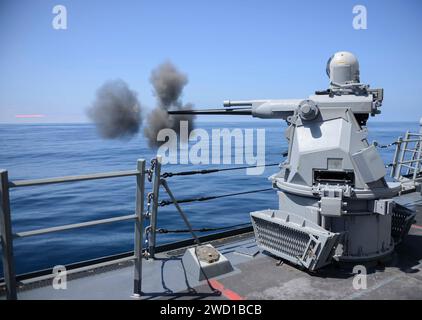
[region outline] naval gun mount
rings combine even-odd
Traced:
[[[230,101],[224,101],[224,109],[169,111],[169,114],[211,114],[250,115],[254,117],[285,119],[288,125],[285,136],[289,144],[287,159],[280,165],[281,170],[269,178],[279,195],[279,209],[250,212],[257,243],[260,248],[310,270],[315,270],[329,264],[332,260],[357,262],[380,259],[389,254],[408,232],[414,217],[413,212],[395,203],[392,199],[400,191],[400,184],[388,184],[384,178],[386,174],[385,166],[374,145],[368,142],[366,123],[370,115],[379,114],[383,98],[383,89],[373,89],[359,81],[359,64],[354,55],[348,52],[337,52],[327,62],[327,72],[331,83],[327,90],[317,91],[306,99]]]

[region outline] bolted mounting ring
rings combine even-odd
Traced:
[[[298,111],[299,115],[302,120],[308,120],[306,121],[314,120],[317,116],[319,112],[319,110],[315,102],[311,100],[303,100],[299,105],[299,109]]]

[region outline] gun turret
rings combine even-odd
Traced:
[[[258,245],[266,251],[312,270],[322,267],[333,259],[341,261],[357,261],[377,258],[385,255],[392,251],[394,247],[391,228],[394,211],[394,203],[391,199],[397,194],[398,189],[389,187],[384,178],[385,174],[384,164],[374,145],[370,145],[367,139],[367,130],[363,128],[369,116],[378,114],[383,98],[383,89],[369,89],[369,85],[360,83],[359,64],[354,55],[348,52],[338,52],[330,58],[327,64],[327,73],[330,79],[330,85],[328,89],[316,92],[305,99],[225,101],[223,109],[214,109],[167,111],[171,115],[184,114],[213,115],[250,115],[254,117],[284,119],[290,124],[285,134],[289,144],[287,159],[281,165],[281,171],[270,178],[274,187],[278,192],[280,206],[279,210],[267,210],[252,212],[251,216]]]
[[[363,84],[359,82],[359,64],[356,58],[351,53],[345,52],[338,52],[329,59],[327,65],[327,74],[330,79],[330,88],[322,91],[317,91],[312,95],[305,99],[257,100],[237,100],[233,101],[229,100],[223,102],[224,109],[211,109],[183,110],[167,111],[171,115],[184,114],[211,115],[251,115],[258,118],[268,118],[290,120],[292,115],[297,115],[303,121],[322,120],[318,115],[325,113],[333,114],[334,109],[341,113],[347,110],[354,114],[357,120],[361,124],[365,124],[369,114],[374,115],[380,113],[379,109],[383,99],[383,89],[369,89],[369,85]]]
[[[382,89],[363,90],[360,84],[355,87],[351,86],[347,91],[342,90],[338,91],[331,89],[323,93],[320,91],[306,99],[259,100],[239,101],[225,101],[223,105],[226,108],[216,109],[178,110],[167,112],[172,115],[183,114],[212,115],[250,115],[254,117],[268,119],[287,119],[296,114],[303,120],[308,121],[318,119],[318,114],[335,110],[349,110],[355,115],[360,123],[362,118],[366,120],[369,114],[375,115],[379,113],[378,109],[381,105],[382,97]]]

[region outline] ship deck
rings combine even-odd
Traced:
[[[196,281],[183,264],[182,256],[187,247],[174,248],[157,254],[155,259],[143,260],[143,279],[142,283],[143,295],[136,299],[228,299],[232,300],[245,299],[422,299],[422,197],[418,192],[399,196],[396,201],[417,211],[416,222],[405,239],[387,260],[367,263],[367,289],[356,290],[353,286],[354,274],[350,265],[333,264],[313,273],[302,270],[295,266],[282,262],[275,257],[258,251],[253,238],[253,233],[249,232],[219,239],[211,242],[233,265],[234,271],[207,281]],[[51,275],[43,275],[19,280],[18,299],[135,299],[132,295],[134,270],[133,261],[128,257],[86,265],[68,271],[67,288],[59,290],[53,288]]]

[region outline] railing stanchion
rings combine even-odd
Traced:
[[[149,245],[149,253],[151,258],[154,258],[155,253],[156,239],[157,219],[159,191],[160,186],[161,174],[161,167],[162,157],[158,155],[155,160],[154,173],[152,190],[153,194],[151,214],[151,226],[149,236],[150,234]]]
[[[398,181],[400,179],[402,168],[402,164],[404,160],[409,141],[409,130],[407,130],[405,136],[403,147],[399,156],[399,158],[398,165],[396,169],[396,173],[395,177]]]
[[[396,173],[398,165],[400,152],[401,152],[402,137],[400,136],[397,141],[396,145],[396,149],[394,154],[392,166],[390,176],[391,177],[393,178],[396,177]]]
[[[415,146],[415,153],[416,159],[415,166],[413,174],[413,181],[415,182],[417,175],[419,174],[420,166],[422,151],[422,141],[419,141]]]
[[[14,260],[13,249],[12,227],[11,223],[10,206],[9,189],[8,172],[5,170],[0,170],[0,177],[1,181],[0,186],[0,225],[0,231],[2,251],[3,270],[6,289],[6,298],[12,300],[17,300],[16,284]]]
[[[136,214],[135,223],[134,246],[134,254],[135,258],[134,271],[134,295],[141,295],[142,289],[142,249],[144,226],[143,228],[144,213],[145,183],[145,159],[140,159],[137,163],[137,169],[139,172],[136,176]]]

